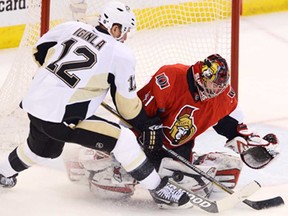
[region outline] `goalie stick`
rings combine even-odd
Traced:
[[[232,195],[228,197],[226,202],[224,201],[220,201],[214,202],[196,195],[191,191],[187,190],[180,186],[181,188],[191,195],[195,195],[196,198],[200,198],[205,201],[211,204],[211,208],[204,208],[201,204],[202,202],[197,206],[206,211],[215,213],[227,208],[225,208],[225,204],[229,209],[230,205],[232,207],[241,201],[252,208],[256,210],[266,209],[267,208],[276,207],[284,204],[284,200],[279,196],[273,198],[262,200],[256,201],[252,201],[245,198],[257,191],[256,183],[258,185],[258,189],[261,187],[260,184],[255,181],[251,183],[244,187],[244,190],[240,190],[239,195],[241,196],[238,196],[238,192],[235,192],[204,172],[192,164],[187,160],[172,150],[167,148],[163,144],[162,148],[172,157],[182,162],[182,163],[207,179],[223,190]],[[105,102],[102,102],[101,105],[107,110],[118,118],[126,124],[132,126],[124,119],[118,114],[118,112]],[[229,204],[229,200],[233,200],[235,202]],[[235,200],[239,199],[236,203],[235,201]],[[234,197],[239,197],[235,199]],[[192,201],[193,203],[193,198]]]
[[[237,204],[253,194],[260,189],[261,186],[255,181],[252,182],[246,185],[242,188],[236,192],[222,199],[216,201],[212,201],[199,195],[184,187],[172,180],[169,180],[171,183],[185,191],[189,195],[191,203],[196,206],[207,212],[212,213],[219,213],[224,211],[233,207]]]
[[[180,161],[191,169],[210,181],[223,190],[230,194],[236,193],[235,192],[218,181],[214,178],[208,175],[197,167],[192,164],[187,160],[172,150],[167,148],[163,145],[162,148],[172,157]],[[281,205],[284,204],[284,200],[279,196],[276,197],[264,200],[257,201],[253,201],[246,199],[245,198],[242,202],[254,209],[259,210],[267,208],[276,207]]]

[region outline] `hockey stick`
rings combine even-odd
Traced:
[[[260,189],[260,185],[256,182],[252,182],[244,187],[240,190],[230,196],[220,200],[214,201],[207,199],[180,185],[170,178],[170,182],[185,191],[189,195],[190,199],[190,201],[193,205],[198,207],[207,212],[212,213],[218,213],[223,211],[224,210],[229,209],[233,207],[237,204],[242,201],[247,197],[251,195]],[[121,117],[116,110],[104,102],[100,103],[103,107],[114,115],[124,123],[129,126],[133,127]]]
[[[228,209],[232,208],[237,204],[253,194],[260,189],[260,185],[255,181],[252,182],[246,185],[242,188],[236,192],[222,199],[216,201],[212,201],[197,194],[173,181],[170,180],[170,182],[188,193],[188,194],[190,198],[190,202],[194,205],[208,212],[213,213],[218,213]]]
[[[163,144],[163,149],[172,157],[182,162],[182,163],[213,183],[223,190],[230,194],[235,194],[235,192],[218,181],[214,178],[208,175],[204,172],[192,164],[187,160],[172,150],[166,148]],[[283,198],[279,196],[272,198],[264,200],[256,201],[252,201],[247,199],[241,199],[241,197],[242,196],[235,196],[238,197],[238,202],[242,201],[243,202],[247,205],[256,210],[259,210],[267,208],[275,207],[284,204]],[[110,106],[104,102],[100,103],[104,108],[110,112],[126,124],[129,125],[118,113],[117,111]],[[261,187],[260,184],[254,181],[254,183],[249,183],[254,186],[253,187],[251,185],[251,187],[255,193],[257,187],[256,184],[258,185],[258,189]],[[210,200],[211,205],[215,207],[212,208],[216,211],[211,211],[211,210],[208,212],[219,212],[216,202],[213,203],[216,205],[213,205]],[[246,198],[247,197],[254,193],[252,192],[246,195]],[[222,205],[221,209],[224,209],[225,207],[226,206]],[[243,192],[242,197],[242,198],[245,197],[245,194]],[[227,205],[227,202],[225,202],[225,205]],[[203,209],[202,206],[198,206]],[[188,193],[190,192],[186,190]],[[215,210],[216,208],[217,206],[217,210]],[[227,197],[230,198],[231,196]],[[219,200],[218,203],[220,203]],[[242,194],[242,189],[241,192]]]
[[[230,194],[234,194],[234,191],[224,185],[220,182],[218,181],[214,178],[208,175],[200,169],[192,164],[187,160],[173,151],[173,150],[166,148],[163,144],[162,148],[172,157],[180,161],[188,167],[210,181],[223,190]],[[284,204],[284,200],[279,196],[276,197],[259,201],[253,201],[245,199],[243,202],[252,208],[256,210],[260,210],[262,209],[274,207]]]

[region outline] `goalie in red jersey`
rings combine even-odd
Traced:
[[[157,139],[163,139],[163,144],[191,162],[216,179],[230,188],[235,188],[243,165],[242,161],[251,168],[256,169],[264,167],[276,157],[279,153],[277,149],[278,145],[277,137],[273,134],[267,134],[262,138],[255,133],[249,130],[243,122],[243,116],[239,108],[234,92],[229,83],[230,78],[230,74],[226,60],[218,54],[213,54],[202,61],[198,61],[193,65],[176,64],[163,66],[155,73],[147,84],[141,89],[137,93],[148,116],[153,118],[156,126],[162,123],[162,128],[155,128],[155,134]],[[148,157],[158,169],[159,174],[163,176],[171,176],[180,184],[204,196],[209,196],[212,191],[212,183],[202,177],[179,162],[172,160],[161,145],[147,145],[143,144],[143,149]],[[231,149],[240,155],[240,157],[224,153],[212,152],[202,155],[197,155],[193,150],[196,138],[212,126],[218,134],[228,138],[224,146]],[[144,131],[139,136],[140,143],[152,143],[154,142],[141,142],[146,139],[150,139],[151,134]]]
[[[235,187],[242,167],[242,163],[239,157],[216,152],[198,156],[197,157],[193,151],[195,140],[198,136],[211,127],[219,134],[228,138],[225,146],[233,150],[240,155],[243,162],[248,166],[255,169],[261,168],[268,164],[279,153],[277,150],[278,142],[277,137],[273,134],[268,134],[262,138],[253,132],[249,130],[243,122],[243,115],[240,110],[234,92],[229,83],[230,74],[226,60],[218,54],[212,54],[203,61],[199,61],[191,66],[181,64],[167,65],[163,66],[153,75],[148,84],[143,87],[138,93],[139,96],[147,113],[150,117],[159,116],[163,125],[163,144],[188,160],[195,164],[202,165],[209,165],[213,164],[217,169],[215,178],[231,188]],[[165,151],[159,146],[144,147],[145,151],[158,167],[162,158],[169,157]],[[165,169],[165,165],[160,167],[159,172]]]
[[[230,74],[226,60],[218,54],[213,54],[202,61],[198,61],[192,66],[180,64],[166,65],[160,68],[153,76],[148,83],[137,93],[140,98],[147,113],[150,117],[159,116],[163,125],[163,144],[188,160],[197,165],[209,165],[213,164],[217,170],[214,177],[231,188],[235,187],[242,167],[242,163],[239,157],[220,153],[214,152],[199,156],[196,156],[193,150],[196,138],[212,126],[217,133],[228,138],[225,146],[233,150],[240,155],[243,162],[248,166],[255,169],[261,168],[268,164],[279,153],[277,149],[278,143],[277,137],[273,134],[268,134],[262,138],[247,128],[247,125],[243,124],[243,115],[238,106],[235,93],[229,84]],[[158,168],[162,158],[169,157],[167,153],[159,146],[144,147],[145,151]],[[161,165],[159,171],[165,170],[165,166]]]

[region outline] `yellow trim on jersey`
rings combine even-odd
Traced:
[[[82,101],[89,100],[96,97],[103,95],[107,90],[110,86],[107,81],[108,74],[100,74],[92,76],[88,82],[85,87],[78,89],[75,92],[72,96],[69,101],[69,103],[72,103]]]
[[[97,133],[112,137],[116,139],[118,139],[120,135],[120,128],[117,127],[107,122],[98,120],[85,120],[77,124],[76,128],[80,128],[86,130]]]
[[[142,108],[142,103],[140,99],[138,97],[131,99],[126,98],[122,96],[118,93],[116,91],[115,99],[117,106],[118,111],[121,116],[125,119],[129,120],[135,118],[140,112]]]
[[[189,24],[195,22],[208,22],[213,20],[213,18],[202,18],[207,13],[213,12],[213,8],[208,6],[213,3],[213,0],[200,0],[198,1],[194,1],[181,3],[176,5],[165,5],[151,8],[135,9],[134,12],[137,18],[137,29],[140,30],[148,28],[147,23],[149,24],[149,29],[175,25],[180,24]],[[255,0],[243,0],[242,7],[242,15],[249,15],[272,12],[288,10],[288,0],[261,0],[263,1]],[[25,24],[19,25],[4,27],[0,27],[0,49],[5,48],[13,47],[17,47],[20,43],[24,30]],[[152,19],[149,15],[157,13],[159,14],[159,12],[165,10],[167,14],[166,17],[161,17],[161,16],[156,19]],[[222,0],[222,5],[218,6],[221,7],[226,11],[228,7],[226,1]],[[227,12],[222,14],[223,18],[231,15]],[[52,26],[62,21],[51,21],[53,22]],[[174,17],[173,21],[167,19],[167,17]]]

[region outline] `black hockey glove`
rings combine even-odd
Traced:
[[[138,138],[139,143],[141,144],[145,152],[157,151],[158,150],[162,148],[163,134],[162,124],[160,119],[157,115],[157,117],[152,118],[147,121],[146,122],[143,128],[144,128],[139,137]]]

